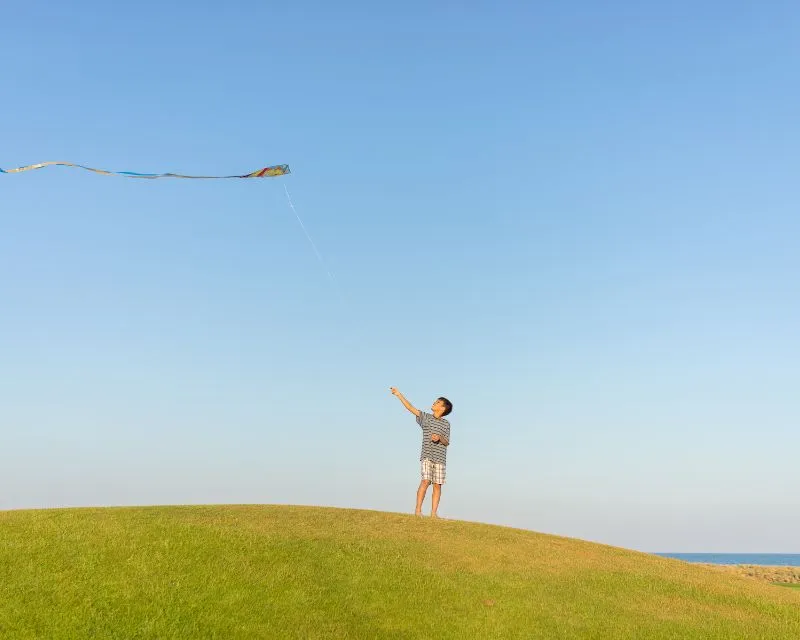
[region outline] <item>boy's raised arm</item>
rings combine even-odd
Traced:
[[[411,413],[418,417],[421,415],[421,412],[412,405],[403,395],[397,388],[391,387],[390,389],[393,395],[395,395]]]

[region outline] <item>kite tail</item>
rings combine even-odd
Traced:
[[[287,164],[269,166],[247,174],[239,175],[215,176],[202,176],[171,173],[142,173],[126,171],[109,171],[85,166],[68,162],[51,161],[5,170],[0,167],[0,173],[6,174],[21,173],[26,171],[39,169],[49,166],[64,166],[78,168],[103,175],[113,175],[130,178],[145,179],[169,178],[192,179],[235,179],[276,177],[290,174],[291,172]]]

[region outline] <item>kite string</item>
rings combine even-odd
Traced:
[[[326,272],[333,285],[338,291],[338,287],[335,279],[333,275],[326,265],[324,260],[307,230],[293,203],[292,199],[285,184],[284,183],[284,188],[288,203],[306,237],[314,252],[319,262]]]

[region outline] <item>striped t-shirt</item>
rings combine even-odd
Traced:
[[[420,412],[416,419],[422,430],[422,444],[420,456],[420,461],[426,458],[436,463],[446,464],[447,447],[439,442],[431,442],[431,435],[436,434],[450,441],[450,423],[443,418],[436,419],[432,414],[424,412]]]

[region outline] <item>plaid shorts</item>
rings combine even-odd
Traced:
[[[445,484],[446,465],[442,463],[436,463],[425,457],[421,462],[421,475],[423,480],[427,480],[435,484]]]

